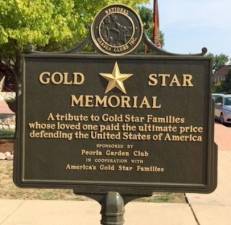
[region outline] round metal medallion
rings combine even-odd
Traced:
[[[118,56],[125,55],[135,50],[140,43],[143,35],[143,27],[142,22],[138,14],[134,11],[128,7],[124,5],[120,5],[116,4],[117,5],[111,5],[103,9],[96,17],[92,25],[91,30],[91,35],[94,43],[100,51],[104,53],[109,55]]]

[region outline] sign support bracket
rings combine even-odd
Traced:
[[[144,197],[148,197],[152,196],[153,193],[149,193],[140,195],[132,195],[124,194],[124,195],[118,192],[114,192],[112,191],[98,194],[94,193],[87,193],[89,194],[83,193],[83,194],[88,197],[95,200],[96,201],[101,205],[101,225],[123,225],[124,221],[125,205],[131,201],[138,198]],[[76,188],[73,190],[76,195],[81,194],[82,194],[80,189],[80,193]],[[81,190],[81,185],[80,188]]]

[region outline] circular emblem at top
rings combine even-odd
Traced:
[[[91,35],[94,43],[100,51],[106,54],[116,56],[120,56],[128,54],[137,48],[140,43],[142,39],[143,33],[143,27],[142,22],[139,16],[135,11],[128,7],[124,5],[117,4],[115,5],[110,5],[105,8],[96,16],[91,28]]]

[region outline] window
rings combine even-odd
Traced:
[[[225,101],[224,105],[228,105],[231,106],[231,97],[227,97],[226,99],[225,97]]]
[[[219,96],[219,98],[218,96],[215,101],[216,105],[218,103],[223,103],[223,98]]]

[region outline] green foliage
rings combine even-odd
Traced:
[[[89,31],[89,27],[94,17],[101,8],[109,4],[116,3],[122,3],[137,8],[138,4],[148,2],[148,0],[121,0],[117,1],[111,0],[32,0],[0,0],[0,60],[4,60],[6,62],[13,62],[17,65],[18,57],[24,47],[32,43],[37,49],[46,51],[61,50],[69,48],[84,38]]]
[[[216,71],[222,66],[229,62],[229,60],[230,60],[228,56],[224,54],[216,55],[215,55],[211,53],[209,53],[208,56],[212,58],[213,62],[213,71]]]

